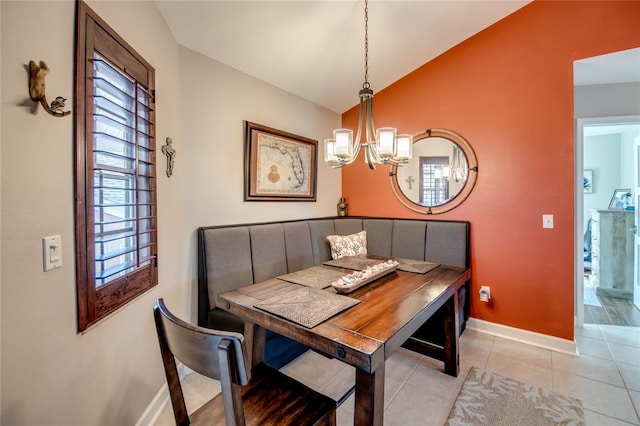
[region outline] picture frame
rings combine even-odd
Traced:
[[[245,121],[244,125],[245,153],[245,162],[244,201],[316,201],[317,161],[317,141],[256,123]]]
[[[623,189],[615,189],[609,205],[609,209],[615,209],[620,210],[625,208],[625,202],[624,198],[631,193],[631,188],[625,188]]]
[[[584,193],[593,193],[593,171],[591,170],[584,170],[583,173],[583,183]]]

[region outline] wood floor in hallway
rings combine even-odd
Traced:
[[[585,287],[584,324],[593,324],[640,327],[640,310],[635,306],[631,300],[626,299],[595,295],[601,306],[595,306],[589,303],[586,295],[590,285],[588,277],[585,277],[584,283]]]

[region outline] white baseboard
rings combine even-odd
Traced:
[[[160,415],[166,404],[170,404],[168,388],[167,384],[165,382],[149,405],[147,407],[134,426],[146,426],[155,424],[158,417]],[[193,372],[182,364],[179,364],[177,368],[180,379],[181,380],[188,374]]]
[[[573,355],[577,355],[577,347],[575,341],[560,338],[520,329],[473,318],[468,318],[466,328],[519,342],[551,350],[562,353]]]

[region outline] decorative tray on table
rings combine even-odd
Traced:
[[[390,259],[391,260],[384,261],[368,266],[364,269],[344,276],[331,284],[334,289],[339,293],[349,293],[375,280],[396,270],[399,263],[397,261]]]

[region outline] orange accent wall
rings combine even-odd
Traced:
[[[471,316],[478,319],[572,340],[574,320],[574,158],[573,61],[584,58],[640,46],[640,2],[586,1],[535,1],[431,61],[375,95],[375,127],[394,126],[402,133],[415,133],[430,128],[446,128],[458,132],[470,142],[478,156],[479,172],[475,188],[463,204],[450,212],[429,217],[430,219],[467,220],[471,222]],[[409,211],[398,202],[391,191],[387,166],[380,166],[373,172],[360,159],[343,169],[342,191],[352,215],[417,218],[426,216]],[[343,113],[343,126],[355,129],[357,125],[357,107]],[[486,304],[478,301],[479,285],[491,285],[492,302]],[[554,214],[555,229],[542,229],[542,214]],[[372,80],[375,84],[375,70],[371,70]]]

